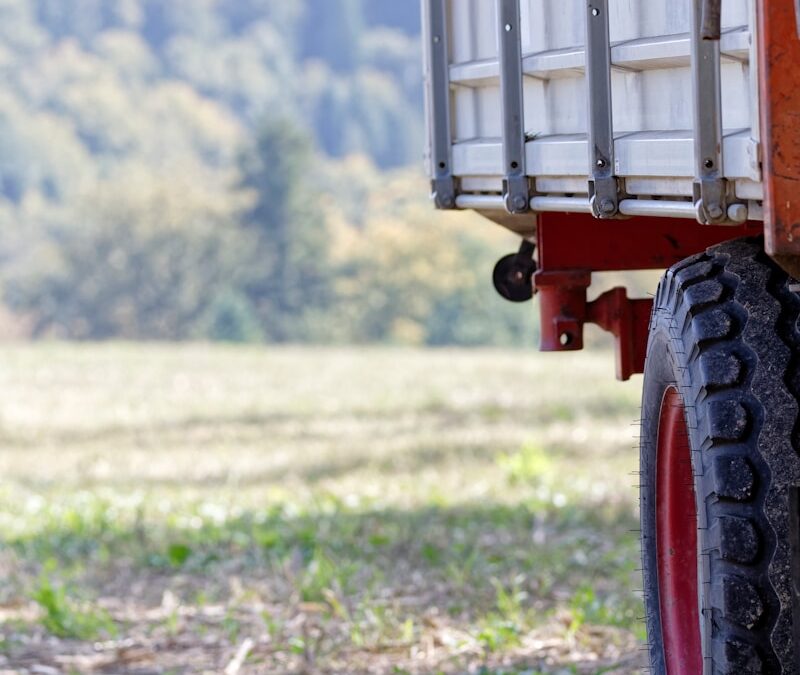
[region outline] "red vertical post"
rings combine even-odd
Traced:
[[[764,223],[766,251],[794,276],[800,276],[800,43],[794,0],[758,0],[758,37],[760,106],[764,193]]]

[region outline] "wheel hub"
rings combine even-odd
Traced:
[[[697,675],[703,672],[703,664],[699,614],[697,528],[697,516],[690,446],[683,402],[677,389],[673,386],[665,392],[661,406],[658,435],[656,482],[656,520],[657,562],[660,614],[667,675]]]

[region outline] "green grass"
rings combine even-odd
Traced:
[[[42,610],[41,623],[53,636],[89,641],[97,640],[103,637],[116,636],[117,632],[116,625],[106,612],[93,607],[82,607],[69,595],[63,586],[54,585],[49,575],[50,569],[46,569],[30,597]],[[50,565],[51,570],[56,565]]]
[[[0,372],[0,570],[0,667],[23,669],[38,664],[81,672],[102,668],[116,672],[221,672],[245,639],[254,641],[241,673],[637,673],[642,634],[635,489],[637,383],[615,383],[611,354],[542,355],[530,352],[478,350],[326,349],[52,344],[5,347]]]

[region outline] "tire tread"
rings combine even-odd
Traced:
[[[788,288],[791,281],[765,254],[758,238],[723,243],[673,266],[662,279],[655,301],[651,327],[666,327],[671,338],[681,392],[687,405],[687,421],[694,449],[697,501],[705,507],[701,540],[709,577],[704,610],[711,624],[710,672],[720,675],[735,675],[751,673],[797,675],[800,671],[795,655],[793,610],[798,598],[792,598],[785,501],[787,486],[800,484],[800,332],[796,323],[800,314],[800,296]],[[653,609],[648,602],[648,617]]]

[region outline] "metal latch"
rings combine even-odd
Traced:
[[[589,121],[590,175],[588,191],[593,215],[598,218],[613,218],[618,214],[620,193],[619,182],[615,175],[611,72],[611,56],[609,26],[608,0],[587,0],[586,29],[586,76],[590,116]]]
[[[521,25],[519,0],[497,0],[497,24],[499,51],[501,100],[502,104],[504,178],[503,185],[505,209],[511,214],[520,214],[529,211],[530,193],[530,182],[527,176],[525,151],[526,143],[524,124],[524,107],[521,41]]]

